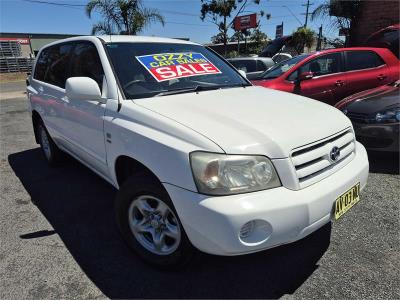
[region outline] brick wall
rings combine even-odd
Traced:
[[[366,39],[369,35],[383,28],[400,22],[399,20],[400,16],[400,0],[364,0],[360,9],[360,14],[358,19],[356,23],[352,25],[352,30],[350,40],[350,44],[354,46],[362,44]]]

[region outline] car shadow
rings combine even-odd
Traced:
[[[393,174],[400,174],[399,153],[383,152],[372,151],[368,151],[368,155],[370,166],[370,172],[374,173]]]
[[[116,190],[81,164],[71,158],[57,168],[49,168],[42,157],[38,148],[9,155],[8,160],[12,168],[35,204],[52,226],[55,231],[40,231],[20,235],[21,239],[32,239],[57,233],[80,267],[96,286],[109,298],[278,298],[285,294],[292,294],[318,267],[318,262],[329,246],[332,225],[328,224],[301,241],[250,255],[231,257],[224,257],[201,254],[184,269],[172,271],[161,271],[145,264],[128,249],[122,241],[114,224],[113,201]]]

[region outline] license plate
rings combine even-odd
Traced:
[[[335,220],[339,219],[345,213],[360,200],[359,193],[360,195],[360,183],[357,183],[356,185],[351,188],[343,194],[336,199],[335,204]]]

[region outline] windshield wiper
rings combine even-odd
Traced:
[[[220,86],[205,86],[197,85],[197,86],[189,88],[185,88],[170,90],[163,91],[158,93],[152,96],[163,96],[179,94],[184,93],[198,92],[202,91],[219,89],[222,87]]]

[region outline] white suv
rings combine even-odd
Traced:
[[[367,182],[369,164],[365,148],[355,140],[351,122],[339,111],[325,104],[296,95],[253,86],[237,71],[216,53],[200,45],[185,41],[160,38],[121,36],[77,37],[52,43],[41,50],[27,88],[35,136],[49,164],[55,164],[63,151],[68,153],[119,189],[115,202],[117,224],[127,244],[145,260],[157,265],[181,264],[189,259],[195,248],[208,253],[222,255],[236,255],[250,253],[292,242],[304,237],[332,220],[337,219],[359,200],[359,194]]]

